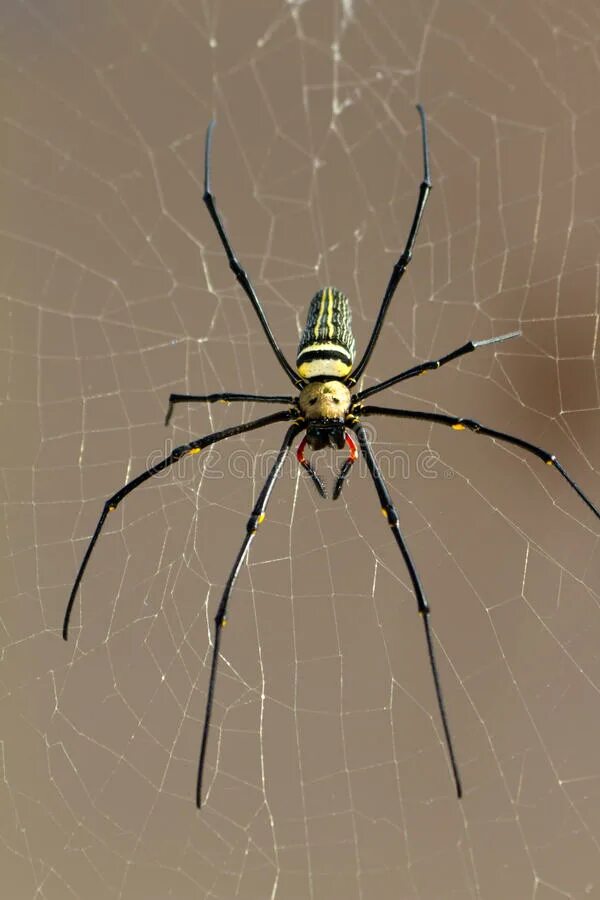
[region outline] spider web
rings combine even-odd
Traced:
[[[232,275],[202,202],[203,135],[214,114],[213,184],[234,248],[250,273],[274,332],[292,361],[310,297],[323,285],[334,284],[351,297],[357,345],[364,348],[391,268],[403,246],[422,174],[417,99],[428,111],[434,187],[412,263],[397,293],[364,382],[367,386],[464,343],[520,329],[523,337],[476,353],[376,398],[382,404],[472,417],[552,451],[595,503],[599,503],[598,232],[598,10],[589,2],[392,2],[153,2],[41,3],[11,0],[2,11],[3,137],[1,149],[5,406],[5,537],[2,870],[11,898],[399,898],[405,900],[600,897],[600,526],[556,472],[484,437],[408,422],[369,419],[370,433],[430,602],[443,686],[466,795],[458,802],[453,787],[414,596],[367,473],[358,462],[339,502],[321,502],[294,462],[285,468],[232,597],[222,651],[201,812],[193,797],[216,604],[284,426],[272,426],[183,461],[128,498],[108,519],[78,598],[68,644],[59,635],[72,580],[106,497],[182,442],[273,410],[249,404],[178,407],[167,430],[162,424],[170,391],[287,393],[286,380]],[[341,459],[325,453],[317,464],[330,482]]]

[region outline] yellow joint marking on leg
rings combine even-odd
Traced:
[[[231,402],[226,399],[220,399],[219,402],[225,404],[225,405],[229,405],[230,403]]]
[[[264,512],[260,514],[257,520],[257,524],[260,525],[264,520],[266,516],[266,515]]]
[[[225,618],[224,617],[221,623],[221,627],[223,628],[226,627],[227,623],[227,619]]]
[[[198,454],[201,452],[201,448],[193,448],[189,450],[183,455],[193,455]]]
[[[388,518],[388,514],[386,509],[382,507],[381,510],[382,514],[386,519]]]
[[[116,505],[111,505],[108,507],[109,511],[115,511],[117,507]]]
[[[465,425],[464,425],[461,423],[456,423],[451,426],[453,430],[465,430]]]
[[[546,461],[546,464],[549,465],[553,465],[556,458],[552,457]]]

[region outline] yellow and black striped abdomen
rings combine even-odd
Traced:
[[[351,313],[348,299],[343,293],[332,287],[328,287],[319,291],[312,299],[309,307],[306,325],[302,334],[297,353],[296,368],[300,375],[306,379],[328,376],[343,378],[350,373],[354,359],[355,343],[351,328]]]

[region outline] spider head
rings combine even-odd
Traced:
[[[341,380],[312,381],[306,384],[299,395],[298,404],[300,409],[309,426],[318,422],[320,426],[328,424],[343,423],[350,408],[351,400],[350,391]]]
[[[309,447],[314,451],[329,448],[343,449],[345,445],[345,431],[344,422],[335,420],[322,418],[312,420],[307,428],[306,435],[306,441]]]

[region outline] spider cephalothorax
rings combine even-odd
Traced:
[[[327,380],[325,381],[312,381],[303,388],[297,401],[302,417],[306,424],[306,436],[299,448],[300,456],[306,443],[314,452],[328,447],[342,449],[346,442],[346,422],[351,406],[351,393],[343,382],[338,380]]]
[[[314,422],[325,421],[344,422],[351,405],[351,395],[349,389],[341,380],[327,380],[325,381],[312,381],[303,388],[298,399],[298,406],[310,430]]]
[[[313,450],[349,447],[349,456],[341,467],[332,497],[337,498],[357,456],[357,448],[349,432],[354,433],[378,495],[380,505],[400,551],[421,613],[437,702],[457,794],[463,794],[438,673],[429,618],[429,607],[399,524],[399,518],[360,419],[372,414],[444,425],[457,430],[469,430],[525,450],[555,468],[599,519],[600,513],[566,472],[554,455],[522,439],[455,416],[440,413],[363,405],[366,398],[396,384],[440,367],[477,348],[518,336],[518,332],[470,342],[437,359],[421,363],[355,394],[350,392],[364,373],[378,339],[389,304],[409,263],[430,188],[427,130],[423,109],[418,105],[421,124],[424,175],[405,248],[393,268],[367,346],[357,366],[353,366],[355,348],[349,304],[344,294],[332,287],[323,288],[312,299],[297,355],[295,372],[272,333],[248,276],[235,256],[215,204],[210,182],[211,121],[206,136],[204,201],[218,233],[231,268],[256,313],[272,349],[286,375],[300,393],[296,396],[225,392],[206,395],[171,394],[166,419],[167,424],[176,404],[185,402],[244,401],[284,404],[287,409],[201,437],[175,449],[172,453],[130,481],[107,500],[79,568],[65,612],[62,635],[67,640],[70,618],[78,588],[107,515],[133,490],[180,459],[224,439],[275,423],[291,422],[247,523],[245,536],[230,573],[216,613],[214,639],[196,787],[196,805],[201,806],[203,773],[212,712],[221,637],[232,588],[250,545],[262,521],[274,485],[295,438],[305,431],[297,451],[298,461],[309,474],[322,497],[326,497],[324,486],[303,454],[306,444]]]

